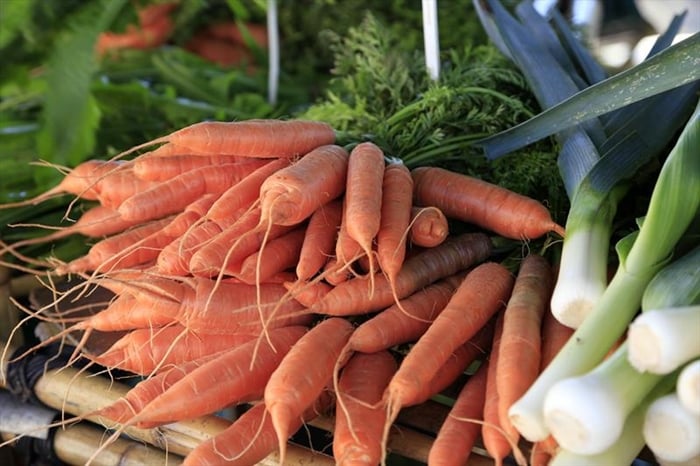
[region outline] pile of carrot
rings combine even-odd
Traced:
[[[55,338],[82,331],[80,350],[92,331],[127,333],[102,355],[82,351],[81,356],[110,368],[119,368],[147,376],[124,397],[97,413],[124,425],[152,427],[216,412],[224,408],[245,403],[251,406],[227,431],[194,449],[184,464],[252,464],[278,450],[283,462],[287,439],[309,419],[334,409],[336,423],[333,452],[338,464],[377,464],[386,460],[386,440],[400,409],[425,402],[455,383],[475,364],[479,366],[461,391],[430,452],[430,464],[464,464],[479,437],[499,465],[511,453],[522,463],[516,432],[504,413],[524,392],[561,342],[553,334],[567,331],[553,324],[547,311],[553,282],[551,266],[540,254],[528,253],[514,271],[495,260],[492,235],[525,241],[562,231],[542,204],[492,184],[436,167],[408,168],[370,141],[343,147],[337,144],[334,129],[322,122],[297,120],[251,120],[236,122],[202,122],[130,149],[108,161],[90,160],[72,170],[55,189],[25,203],[37,203],[65,192],[94,204],[73,225],[40,238],[4,246],[0,252],[20,255],[22,246],[68,234],[82,234],[95,240],[87,255],[66,263],[45,262],[49,274],[76,274],[86,279],[80,286],[100,285],[116,296],[99,312],[87,318],[57,316],[67,328]],[[535,450],[537,459],[551,454],[556,445],[546,444]],[[469,227],[469,233],[449,233],[454,222]]]

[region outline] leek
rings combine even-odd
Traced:
[[[686,365],[681,371],[677,383],[676,389],[679,399],[686,409],[700,416],[700,358]]]
[[[675,462],[682,462],[690,460],[700,455],[700,416],[687,410],[680,401],[676,393],[670,393],[653,401],[646,411],[643,428],[643,435],[647,445],[659,460]]]
[[[526,439],[533,441],[544,440],[550,432],[544,420],[544,404],[549,390],[559,381],[584,374],[600,363],[617,340],[621,337],[640,306],[645,288],[656,274],[669,260],[674,248],[696,216],[700,202],[700,159],[697,155],[697,149],[700,145],[700,104],[695,110],[663,164],[653,189],[647,213],[638,232],[622,239],[617,245],[620,264],[610,283],[588,316],[553,360],[524,395],[509,409],[509,419]]]

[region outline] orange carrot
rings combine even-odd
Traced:
[[[368,354],[356,353],[347,362],[339,379],[337,396],[338,398],[333,436],[333,454],[337,465],[368,464],[378,465],[382,457],[381,435],[386,418],[386,411],[381,404],[382,395],[390,379],[396,370],[397,364],[393,356],[387,350]]]
[[[339,199],[328,203],[316,210],[311,216],[305,231],[305,235],[296,269],[296,274],[301,281],[308,280],[320,271],[332,256],[342,215],[342,203]]]
[[[501,345],[498,349],[499,356],[495,379],[499,400],[498,406],[500,425],[513,439],[518,438],[518,433],[510,421],[507,414],[508,410],[528,389],[539,374],[541,354],[541,337],[542,317],[548,309],[553,286],[553,275],[552,268],[548,261],[541,256],[531,253],[522,260],[503,318]]]
[[[338,197],[345,189],[345,181],[348,170],[348,152],[343,148],[336,145],[326,145],[314,149],[294,163],[273,173],[265,180],[260,188],[261,224],[296,225],[309,217],[316,209]]]
[[[211,205],[217,200],[217,194],[206,194],[186,207],[182,212],[174,216],[171,222],[163,228],[162,233],[175,239],[186,233],[190,227],[205,215]]]
[[[161,182],[149,190],[137,194],[127,199],[119,206],[118,210],[125,219],[134,220],[146,220],[158,218],[180,211],[203,195],[211,193],[220,194],[254,170],[267,162],[263,160],[253,160],[216,166],[207,166],[185,172],[167,181]]]
[[[106,367],[115,367],[141,375],[148,375],[158,368],[165,368],[198,359],[239,345],[256,338],[256,334],[210,334],[190,331],[180,325],[172,325],[168,327],[135,329],[131,331],[114,343],[109,349],[102,353],[87,356],[93,361]]]
[[[297,342],[283,359],[279,366],[272,374],[264,390],[264,400],[278,439],[280,455],[280,464],[284,464],[286,441],[292,432],[292,425],[321,393],[332,378],[333,370],[337,360],[353,329],[352,325],[348,320],[339,318],[330,318],[320,322],[301,338]]]
[[[293,282],[288,282],[284,284],[287,290],[292,294],[293,298],[306,307],[311,307],[314,303],[320,299],[332,289],[331,285],[324,282],[318,281],[310,283],[298,281]]]
[[[227,40],[234,43],[238,43],[242,45],[246,45],[245,35],[237,23],[232,21],[225,21],[223,22],[211,24],[206,27],[206,32],[211,36]],[[246,32],[251,35],[251,38],[262,47],[267,47],[267,29],[264,24],[250,23],[246,23],[245,28]]]
[[[486,386],[486,375],[488,362],[484,362],[468,380],[457,396],[448,416],[441,426],[431,446],[428,457],[428,463],[437,466],[459,466],[467,464],[473,447],[481,431],[481,426],[477,423],[469,422],[468,419],[482,420]]]
[[[335,249],[335,259],[338,267],[341,268],[355,261],[365,254],[361,245],[348,234],[348,222],[350,220],[346,214],[347,208],[347,201],[345,196],[343,199],[341,210],[341,219],[336,240]]]
[[[200,56],[205,59],[223,67],[227,67],[245,63],[250,64],[254,59],[253,54],[243,45],[217,38],[203,31],[195,33],[184,45],[185,49]]]
[[[304,238],[305,228],[300,227],[271,240],[266,244],[265,249],[254,253],[245,258],[241,263],[239,272],[234,275],[245,283],[253,284],[267,281],[276,274],[291,268],[298,262],[299,255]]]
[[[486,235],[479,233],[469,233],[451,238],[438,247],[428,249],[407,260],[398,275],[396,281],[396,296],[401,299],[442,278],[456,273],[484,260],[491,254],[492,244]],[[358,315],[383,309],[394,303],[394,296],[386,278],[377,273],[375,291],[371,297],[366,290],[367,280],[358,279],[350,280],[337,286],[309,309],[315,313],[329,315]]]
[[[541,348],[541,357],[540,372],[544,369],[571,337],[574,333],[574,329],[564,325],[556,319],[549,309],[543,316],[541,333],[542,337]]]
[[[396,345],[417,340],[427,329],[434,318],[442,311],[449,301],[455,289],[464,277],[465,273],[459,273],[436,282],[423,289],[417,291],[401,301],[400,306],[394,304],[358,326],[351,336],[348,345],[350,350],[370,353],[390,348]]]
[[[449,225],[447,219],[440,209],[433,207],[417,207],[413,206],[411,212],[411,225],[409,235],[410,242],[414,245],[424,247],[434,247],[442,243],[447,237],[449,233]]]
[[[133,162],[133,170],[135,175],[139,178],[151,181],[166,181],[185,172],[204,167],[205,166],[217,166],[240,162],[242,159],[238,157],[229,155],[218,155],[202,156],[186,154],[166,157],[152,154],[144,154],[136,158]]]
[[[382,189],[385,167],[384,154],[382,150],[371,142],[357,144],[351,152],[348,163],[345,199],[345,214],[348,235],[361,246],[365,254],[370,260],[370,279],[371,283],[370,296],[373,292],[373,275],[372,244],[380,228],[382,201]]]
[[[424,383],[434,377],[441,366],[445,364],[454,350],[472,338],[506,302],[511,291],[513,279],[509,271],[499,263],[487,262],[476,267],[470,271],[457,289],[447,305],[407,354],[387,390],[387,401],[391,412],[396,412],[402,406],[406,406],[405,399],[413,399]]]
[[[298,120],[252,119],[241,121],[230,122],[208,121],[196,123],[164,136],[133,147],[116,156],[121,157],[148,146],[163,143],[173,144],[198,155],[235,155],[245,157],[276,158],[280,157],[291,158],[301,156],[318,147],[335,143],[335,134],[334,129],[324,122],[308,120]]]
[[[435,167],[420,167],[412,170],[415,185],[414,192],[414,202],[420,206],[434,206],[439,208],[447,217],[474,224],[508,238],[522,240],[537,238],[551,231],[563,237],[564,229],[553,221],[548,210],[540,203],[532,199],[480,179]]]
[[[384,172],[381,203],[380,226],[376,236],[377,261],[382,270],[387,276],[390,285],[394,287],[396,277],[404,262],[406,251],[406,233],[409,227],[411,212],[413,183],[410,172],[401,161],[389,163]]]
[[[307,327],[297,326],[270,330],[268,335],[269,340],[256,347],[256,341],[252,340],[232,348],[198,367],[181,380],[172,385],[168,390],[145,406],[134,418],[138,427],[151,427],[171,422],[189,419],[212,413],[252,395],[260,397],[271,374],[276,370],[284,356],[307,331]],[[182,400],[192,400],[184,404]]]

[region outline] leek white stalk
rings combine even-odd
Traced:
[[[700,356],[700,339],[698,333],[700,329],[700,305],[651,310],[645,312],[638,316],[630,325],[628,333],[629,350],[628,354],[630,363],[639,371],[647,371],[659,374],[669,373],[688,361]]]
[[[667,263],[674,248],[697,214],[700,203],[700,159],[697,155],[697,149],[700,145],[700,106],[697,106],[675,145],[664,162],[652,193],[647,213],[637,235],[627,236],[617,244],[620,265],[610,283],[588,316],[520,400],[513,404],[509,410],[509,419],[525,438],[531,441],[544,440],[550,431],[544,420],[544,402],[551,387],[561,380],[585,374],[600,363],[613,345],[624,333],[640,306],[645,288],[660,269]]]
[[[267,0],[267,15],[266,19],[267,23],[268,47],[268,100],[270,104],[275,104],[277,100],[279,83],[280,67],[280,49],[279,34],[278,17],[277,0]]]
[[[679,399],[685,408],[696,415],[700,416],[700,358],[686,365],[681,371],[677,383],[676,389]]]
[[[563,379],[555,384],[549,389],[544,404],[544,415],[546,425],[561,447],[574,453],[585,455],[599,454],[612,446],[620,436],[628,416],[663,378],[661,375],[637,372],[629,363],[625,342],[607,359],[593,370],[581,376]]]
[[[439,34],[437,8],[437,0],[422,0],[422,15],[424,42],[424,47],[426,66],[429,75],[432,80],[438,80],[440,72],[439,47]]]
[[[639,405],[635,407],[626,419],[621,433],[614,444],[600,453],[589,455],[577,454],[569,450],[562,449],[553,457],[548,466],[590,466],[613,465],[631,465],[644,447],[645,443],[642,432],[645,415],[648,405],[655,399],[672,391],[675,380],[674,376],[666,376],[658,383]]]
[[[665,461],[682,462],[700,455],[700,416],[690,412],[683,407],[676,393],[671,393],[655,400],[647,409],[643,429],[643,434],[647,445],[656,457]]]

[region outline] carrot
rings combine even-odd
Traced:
[[[390,412],[398,412],[399,407],[406,405],[405,400],[414,398],[426,381],[433,378],[441,366],[445,364],[454,350],[473,337],[503,305],[508,298],[513,284],[513,279],[509,271],[499,263],[487,262],[476,267],[470,271],[457,289],[447,305],[407,354],[389,385],[387,392],[387,401]]]
[[[254,170],[267,162],[263,160],[250,161],[214,166],[206,166],[183,173],[167,181],[161,182],[148,190],[134,195],[127,199],[119,206],[118,210],[125,219],[143,221],[162,217],[180,211],[203,195],[211,193],[220,194]]]
[[[339,199],[320,207],[312,214],[307,225],[303,242],[296,267],[296,274],[301,281],[308,280],[320,271],[332,256],[342,215],[342,203]]]
[[[257,337],[253,334],[210,334],[190,331],[180,325],[172,325],[167,327],[155,328],[145,328],[132,330],[112,345],[109,349],[102,353],[88,356],[90,360],[106,367],[114,367],[141,375],[152,374],[154,370],[180,364],[201,358],[239,345]]]
[[[169,236],[175,239],[186,233],[189,229],[194,224],[205,215],[209,208],[217,199],[217,194],[206,194],[187,206],[182,212],[174,216],[171,222],[166,225],[162,230],[162,234]]]
[[[356,145],[351,152],[348,163],[345,199],[345,211],[347,234],[359,244],[370,261],[370,296],[374,292],[374,270],[372,256],[372,243],[380,228],[382,203],[382,191],[385,167],[384,154],[382,150],[370,141]]]
[[[273,453],[278,446],[276,434],[271,418],[267,415],[267,411],[264,403],[259,403],[250,408],[232,423],[229,427],[212,438],[201,443],[186,456],[183,466],[248,466],[254,464],[261,464],[266,457]],[[332,405],[332,397],[325,391],[302,415],[291,420],[289,430],[295,432],[301,428],[303,422],[311,420],[329,409]]]
[[[321,393],[331,379],[336,362],[353,329],[352,325],[348,320],[339,318],[329,318],[320,322],[301,338],[297,342],[283,359],[279,366],[272,374],[264,390],[264,401],[278,439],[280,455],[280,464],[284,464],[286,441],[292,431],[292,425]]]
[[[474,224],[508,238],[522,240],[537,238],[551,231],[563,237],[564,229],[553,221],[548,210],[540,203],[530,198],[482,180],[436,167],[419,167],[411,170],[415,185],[414,192],[414,202],[420,206],[434,206],[440,209],[447,217]]]
[[[385,167],[382,189],[380,226],[376,236],[377,261],[382,270],[387,276],[389,284],[394,288],[397,275],[403,264],[406,254],[406,233],[409,227],[411,212],[413,183],[410,172],[406,166],[400,161],[392,162]]]
[[[235,21],[225,21],[218,23],[210,24],[206,27],[206,31],[209,35],[235,43],[246,45],[246,35]],[[246,33],[250,35],[253,40],[262,47],[267,47],[267,27],[263,24],[247,23],[244,25]]]
[[[548,309],[554,281],[552,269],[548,261],[541,256],[534,254],[530,254],[522,260],[503,318],[501,345],[498,349],[499,359],[495,375],[495,379],[499,400],[498,408],[500,424],[505,431],[514,439],[518,438],[518,433],[510,421],[507,414],[509,408],[527,391],[539,374],[541,354],[541,337],[542,317]]]
[[[335,251],[335,259],[338,268],[342,268],[358,259],[365,254],[361,245],[348,234],[348,222],[350,220],[346,214],[347,208],[347,198],[344,197],[341,210],[341,219],[336,240]]]
[[[409,234],[409,241],[414,245],[424,247],[434,247],[442,243],[447,237],[449,233],[449,225],[447,219],[440,209],[433,207],[417,207],[413,206],[411,210],[411,224]]]
[[[148,49],[164,44],[168,39],[172,32],[174,25],[168,14],[177,4],[171,3],[155,4],[137,10],[139,21],[138,25],[129,24],[124,33],[117,33],[108,31],[100,33],[96,45],[96,50],[99,55],[103,55],[111,51],[128,48],[141,49]]]
[[[133,171],[135,176],[142,179],[150,181],[165,181],[188,171],[208,166],[217,166],[240,162],[242,159],[238,157],[229,155],[217,155],[203,156],[186,154],[182,155],[164,156],[159,156],[155,153],[139,155],[133,162]]]
[[[437,466],[458,466],[467,464],[473,447],[480,433],[481,428],[479,424],[467,421],[471,419],[482,420],[486,385],[486,375],[488,362],[484,362],[468,380],[457,396],[447,418],[443,422],[431,446],[428,457],[428,463]]]
[[[434,318],[442,311],[449,301],[454,291],[465,275],[464,273],[459,273],[436,282],[423,289],[417,291],[401,301],[401,307],[395,304],[374,316],[357,327],[351,336],[348,344],[349,350],[367,353],[371,353],[391,348],[396,345],[417,340],[427,329]]]
[[[320,299],[332,289],[332,286],[324,282],[318,281],[310,283],[296,281],[294,282],[288,282],[284,283],[285,288],[290,292],[295,300],[306,307],[311,307],[314,303]]]
[[[379,464],[383,454],[381,439],[382,429],[386,419],[386,411],[381,404],[382,395],[390,379],[396,370],[397,364],[393,356],[387,350],[368,354],[356,353],[348,360],[339,379],[337,395],[338,399],[333,436],[333,454],[337,465],[359,464]]]
[[[162,143],[173,144],[198,155],[235,155],[243,157],[276,158],[295,158],[321,146],[335,143],[335,133],[332,127],[323,122],[308,120],[251,119],[242,121],[229,122],[207,121],[196,123],[164,136],[133,147],[114,157],[122,157],[145,147]]]
[[[257,346],[255,340],[248,341],[221,353],[218,357],[206,362],[194,370],[144,407],[133,420],[140,427],[152,427],[166,423],[190,419],[215,412],[248,396],[260,397],[271,374],[276,370],[284,356],[307,331],[307,327],[297,326],[270,330],[269,341]],[[182,400],[193,400],[184,404]],[[253,351],[257,348],[253,361]]]
[[[155,260],[160,250],[172,240],[170,236],[157,234],[173,220],[170,218],[165,218],[140,225],[113,236],[108,237],[94,244],[90,249],[87,254],[63,265],[56,267],[55,273],[62,274],[100,270],[107,270],[117,267],[125,268],[146,263]]]
[[[325,145],[312,150],[296,162],[275,172],[264,181],[260,188],[261,224],[295,225],[307,219],[316,209],[340,196],[345,188],[344,182],[348,171],[349,157],[345,149],[336,145]]]
[[[564,325],[556,319],[549,309],[543,316],[541,334],[541,356],[540,371],[543,371],[564,345],[570,339],[575,330],[565,325]]]
[[[245,283],[253,284],[267,281],[276,274],[291,268],[298,262],[299,255],[304,238],[305,228],[301,227],[290,231],[268,242],[264,249],[254,253],[245,258],[241,263],[239,272],[234,275]]]
[[[178,2],[164,2],[162,3],[158,3],[150,4],[137,8],[137,16],[139,25],[143,26],[147,26],[161,21],[163,17],[167,17],[169,13],[178,7]]]
[[[217,38],[203,32],[199,32],[194,35],[184,44],[184,48],[189,51],[196,54],[205,59],[223,67],[227,67],[254,61],[254,56],[245,46],[222,39]]]
[[[491,254],[492,244],[486,235],[479,233],[467,233],[450,239],[436,248],[427,249],[407,260],[396,278],[396,296],[401,299],[442,278],[456,273],[484,260]],[[386,278],[378,274],[374,293],[371,297],[363,290],[366,285],[366,280],[354,279],[338,285],[310,308],[311,312],[328,315],[356,315],[381,310],[394,303],[394,296]]]

